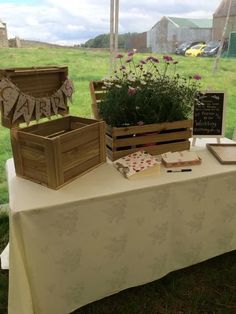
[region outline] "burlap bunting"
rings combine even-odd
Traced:
[[[28,125],[34,112],[37,121],[43,117],[49,117],[53,114],[58,114],[58,109],[67,109],[67,105],[64,98],[69,98],[70,101],[72,101],[72,96],[74,89],[73,82],[67,78],[59,89],[52,95],[50,97],[36,98],[21,92],[19,88],[8,79],[4,77],[0,82],[0,101],[3,105],[3,113],[4,117],[8,117],[11,112],[12,114],[12,123],[14,124],[19,117],[23,116],[25,122],[26,122]]]

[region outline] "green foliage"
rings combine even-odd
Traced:
[[[121,126],[167,122],[182,120],[189,118],[192,112],[193,105],[197,102],[197,95],[199,91],[199,75],[183,77],[176,73],[176,66],[178,62],[173,61],[172,57],[168,56],[163,57],[162,65],[159,67],[159,60],[154,57],[149,57],[141,61],[136,65],[133,59],[133,53],[129,53],[126,62],[126,67],[122,62],[123,55],[116,56],[121,60],[121,65],[118,71],[116,71],[112,77],[104,81],[106,92],[104,97],[98,106],[100,114],[107,124],[118,127]],[[173,68],[171,74],[169,74],[171,65]]]
[[[109,48],[110,42],[110,35],[108,34],[101,34],[92,39],[90,39],[84,44],[80,45],[83,47],[92,48]],[[120,49],[124,49],[127,40],[132,34],[136,34],[134,33],[124,33],[126,34],[122,34],[118,35],[118,48]]]

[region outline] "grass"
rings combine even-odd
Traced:
[[[211,314],[230,314],[236,313],[236,251],[231,252],[187,268],[173,272],[162,278],[151,283],[137,287],[128,289],[116,294],[85,306],[73,312],[73,314],[176,314],[188,314],[192,313]],[[7,314],[8,278],[8,272],[0,270],[0,314]],[[0,212],[0,253],[4,248],[8,241],[8,235],[9,225],[7,212]]]
[[[78,115],[84,117],[91,117],[91,102],[89,90],[89,81],[103,78],[108,75],[109,63],[109,56],[108,52],[83,50],[70,48],[26,48],[22,49],[8,48],[2,48],[0,51],[0,68],[13,67],[29,67],[51,65],[66,65],[69,69],[70,76],[74,82],[76,91],[74,97],[74,102],[71,108],[71,114]],[[178,56],[174,56],[179,62],[177,69],[180,74],[192,75],[196,73],[200,73],[202,77],[202,84],[204,89],[208,88],[212,88],[216,90],[226,90],[228,95],[228,106],[226,124],[226,136],[231,138],[236,121],[236,79],[235,75],[236,71],[236,59],[221,59],[220,68],[216,75],[212,75],[213,59],[209,58],[189,58]],[[5,171],[5,163],[8,158],[12,157],[10,142],[9,132],[10,131],[0,126],[0,203],[8,203],[8,196]],[[139,54],[137,58],[143,58],[144,55]]]

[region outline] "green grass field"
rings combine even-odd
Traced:
[[[108,75],[109,69],[109,56],[108,52],[100,51],[90,51],[68,48],[63,49],[53,48],[38,48],[16,49],[12,48],[4,49],[0,49],[0,68],[15,67],[32,67],[50,65],[64,65],[68,66],[71,79],[74,81],[76,92],[75,92],[73,105],[71,105],[71,114],[78,115],[84,117],[91,117],[89,85],[90,80],[100,79]],[[198,73],[202,76],[202,85],[203,89],[210,88],[217,90],[225,90],[228,96],[227,107],[226,136],[230,138],[232,134],[236,121],[236,63],[236,59],[221,59],[219,71],[214,75],[212,75],[213,59],[207,58],[197,58],[173,57],[179,61],[177,70],[180,74],[191,75]],[[9,134],[10,131],[0,126],[0,203],[8,203],[8,197],[5,170],[5,161],[12,156]],[[145,55],[138,54],[136,58],[143,58]]]

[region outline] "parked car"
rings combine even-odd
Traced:
[[[202,44],[206,42],[200,41],[195,41],[193,42],[185,42],[178,46],[176,49],[175,53],[178,55],[185,55],[186,50],[187,50],[193,46],[197,45],[198,44]]]
[[[187,50],[186,49],[185,56],[191,56],[196,57],[201,56],[201,55],[203,51],[206,46],[206,44],[200,44],[196,45]]]
[[[212,41],[208,43],[207,44],[203,51],[202,56],[205,57],[211,57],[216,56],[216,55],[218,51],[220,46],[220,42],[216,41]]]

